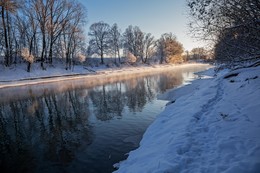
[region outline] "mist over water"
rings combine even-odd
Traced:
[[[113,164],[118,162],[127,158],[126,153],[137,148],[144,132],[156,117],[164,108],[167,101],[158,100],[156,95],[166,92],[167,90],[181,85],[196,77],[193,73],[207,68],[205,66],[196,68],[186,68],[176,71],[173,70],[144,76],[132,76],[128,79],[119,77],[115,79],[108,78],[101,81],[89,81],[80,79],[41,85],[36,85],[25,87],[19,87],[0,90],[0,166],[1,172],[96,172],[113,172]]]

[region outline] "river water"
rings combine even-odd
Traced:
[[[128,79],[110,80],[95,84],[95,81],[85,81],[82,79],[23,87],[9,88],[0,90],[0,168],[1,172],[11,172],[62,173],[64,172],[105,173],[114,171],[113,164],[118,162],[127,158],[127,153],[137,148],[143,134],[159,113],[163,111],[167,101],[157,99],[157,95],[163,93],[172,88],[180,86],[196,78],[195,72],[203,70],[208,66],[194,66],[191,68],[183,68],[176,70],[165,71],[160,73],[132,76]]]

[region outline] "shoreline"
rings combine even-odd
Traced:
[[[260,108],[259,98],[260,94],[259,86],[260,80],[259,75],[260,67],[252,67],[229,72],[226,70],[218,72],[215,76],[212,69],[200,74],[213,77],[211,78],[197,79],[190,84],[171,91],[163,96],[171,98],[172,102],[166,106],[163,112],[159,114],[153,123],[149,126],[144,134],[139,146],[136,150],[131,151],[127,159],[113,166],[119,169],[113,172],[117,173],[122,173],[141,172],[145,173],[156,172],[224,172],[228,173],[235,172],[259,172],[260,140],[258,132],[260,129],[260,120],[259,116]]]
[[[98,70],[94,73],[76,73],[72,72],[71,74],[58,74],[60,75],[55,74],[47,76],[40,76],[42,75],[24,78],[16,79],[3,80],[0,76],[0,90],[6,88],[18,87],[34,85],[52,83],[64,81],[69,81],[82,79],[87,80],[85,79],[96,80],[101,80],[107,77],[116,77],[125,76],[126,74],[126,79],[131,75],[146,76],[144,75],[154,74],[173,69],[186,67],[197,66],[209,66],[209,64],[195,63],[185,63],[187,64],[173,65],[162,65],[146,66],[132,67],[120,68],[100,69]]]

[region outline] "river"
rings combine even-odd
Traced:
[[[163,111],[167,101],[157,99],[157,95],[164,93],[168,90],[185,84],[197,77],[194,73],[205,69],[209,66],[205,65],[179,69],[141,75],[133,75],[127,79],[123,78],[104,80],[104,82],[98,82],[81,79],[19,87],[0,89],[0,168],[1,172],[27,172],[44,173],[42,172],[55,173],[68,172],[101,173],[112,172],[114,169],[112,165],[127,158],[127,153],[137,148],[143,134],[159,113]]]

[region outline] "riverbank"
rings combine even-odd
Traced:
[[[40,67],[31,69],[33,71],[29,73],[25,71],[25,68],[19,66],[15,68],[9,69],[0,69],[0,89],[3,88],[15,87],[20,86],[33,85],[45,83],[51,83],[61,81],[80,79],[89,79],[92,81],[98,80],[102,80],[107,77],[123,77],[128,78],[132,75],[136,75],[141,76],[146,75],[150,73],[155,73],[177,68],[201,66],[208,66],[208,64],[192,63],[186,63],[188,64],[172,65],[167,64],[163,65],[149,65],[151,66],[146,65],[134,67],[128,66],[130,67],[115,68],[117,67],[109,68],[103,66],[94,68],[78,66],[75,66],[73,71],[71,70],[66,70],[62,68],[56,67],[51,67],[46,70],[41,70]]]
[[[193,82],[192,84],[170,91],[166,94],[160,96],[161,99],[170,99],[172,100],[165,109],[149,127],[143,136],[139,148],[129,153],[128,159],[115,166],[120,166],[116,173],[127,173],[140,172],[145,173],[158,172],[218,172],[233,173],[260,172],[260,138],[259,134],[260,128],[260,104],[259,100],[260,96],[260,66],[248,68],[240,69],[230,72],[226,70],[215,74],[212,69],[200,74],[207,76]]]
[[[131,74],[126,72],[124,76],[120,73],[104,75],[90,75],[85,78],[69,80],[43,84],[5,88],[0,89],[0,118],[2,135],[0,137],[2,147],[0,147],[1,163],[1,172],[23,172],[23,170],[30,172],[94,172],[110,173],[114,170],[113,165],[118,162],[127,158],[125,154],[137,148],[144,132],[147,128],[154,120],[159,113],[163,111],[167,102],[156,98],[157,95],[174,88],[187,84],[198,77],[194,73],[210,68],[209,65],[197,65],[187,65],[170,68],[161,68],[166,71],[157,72],[150,70],[150,73],[144,73],[140,69],[139,73]]]

